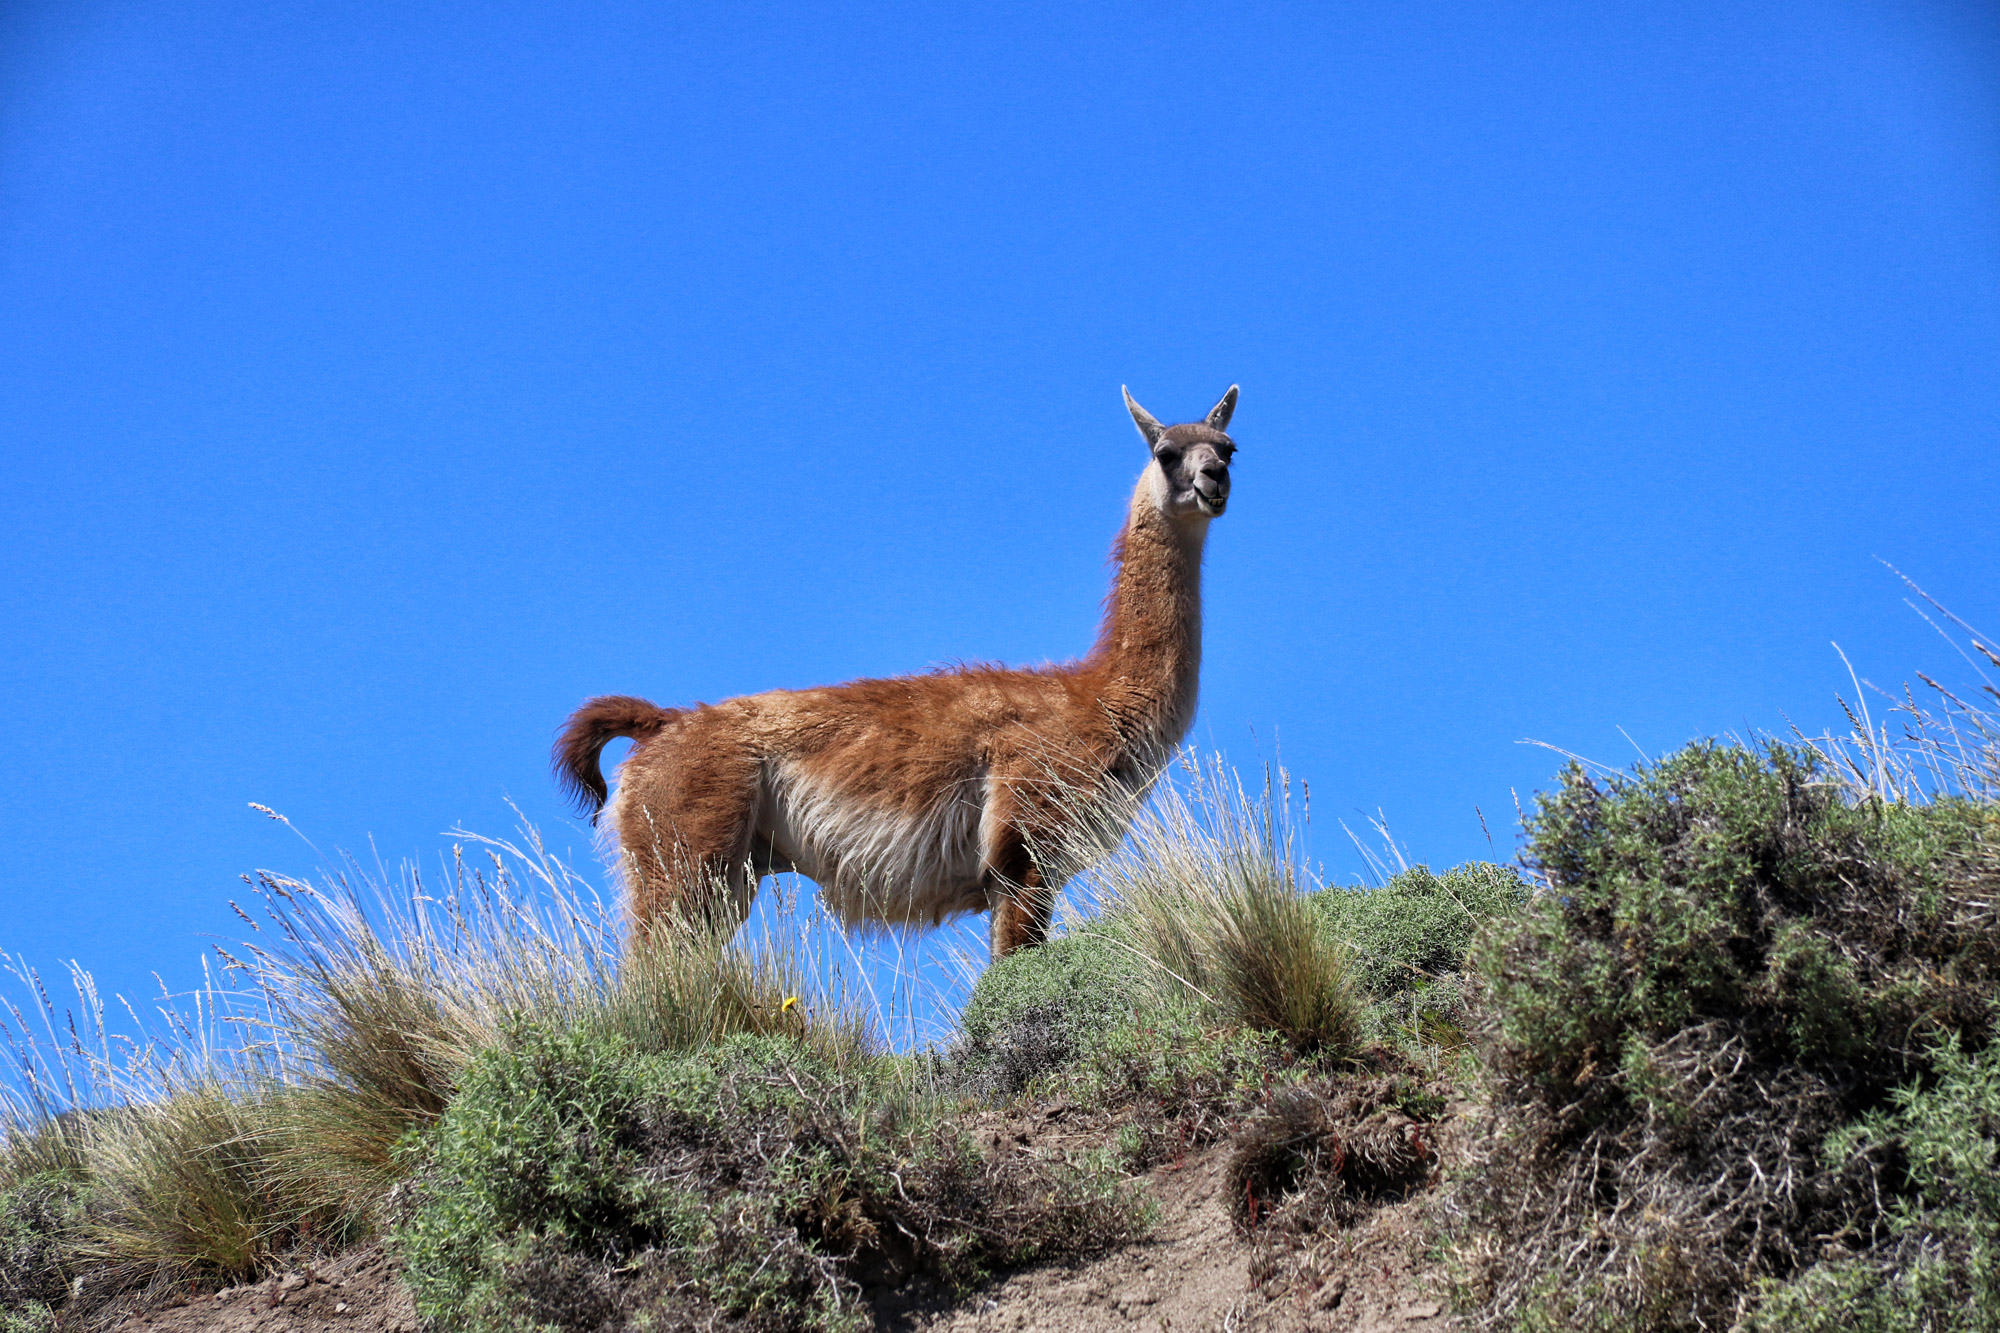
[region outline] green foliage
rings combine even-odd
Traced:
[[[1487,923],[1514,915],[1529,902],[1530,888],[1515,869],[1476,861],[1437,875],[1424,866],[1413,867],[1372,890],[1329,887],[1310,896],[1324,933],[1351,946],[1360,983],[1376,1001],[1383,1028],[1411,1045],[1461,1046],[1467,1016],[1462,975],[1473,939]]]
[[[1489,1239],[1461,1247],[1490,1255],[1464,1290],[1494,1318],[1642,1329],[1726,1323],[1753,1278],[1787,1276],[1818,1256],[1815,1236],[1869,1227],[1899,1182],[1878,1171],[1860,1189],[1820,1159],[1820,1146],[1843,1122],[1885,1105],[1895,1085],[1927,1075],[1940,1039],[1957,1033],[1970,1051],[1983,1048],[1992,1025],[1988,1002],[2000,973],[2000,936],[1991,925],[2000,811],[1956,799],[1920,806],[1846,799],[1808,750],[1697,744],[1631,774],[1598,781],[1573,765],[1530,823],[1532,860],[1551,885],[1511,922],[1474,941],[1482,1053],[1493,1091],[1499,1152],[1461,1194],[1463,1213]]]
[[[1214,1025],[1197,1007],[1168,1005],[1107,1031],[1086,1057],[1049,1084],[1052,1091],[1073,1101],[1110,1107],[1151,1104],[1172,1115],[1206,1102],[1235,1102],[1260,1094],[1277,1071],[1295,1067],[1297,1059],[1275,1034],[1233,1025]]]
[[[43,1173],[18,1180],[0,1195],[0,1333],[36,1333],[53,1326],[50,1310],[66,1296],[65,1250],[74,1237],[79,1218],[78,1181],[67,1174]]]
[[[1139,1171],[1225,1138],[1246,1113],[1277,1088],[1299,1081],[1318,1066],[1301,1060],[1279,1035],[1231,1024],[1216,1025],[1199,1007],[1182,1003],[1157,1005],[1146,1014],[1108,1030],[1074,1062],[1051,1073],[1037,1086],[1058,1103],[1122,1113],[1128,1122],[1121,1132],[1118,1151],[1128,1170]]]
[[[954,1053],[955,1077],[974,1091],[988,1098],[1017,1096],[1034,1079],[1067,1064],[1102,1042],[1111,1031],[1134,1021],[1135,1007],[1148,992],[1145,975],[1148,965],[1126,944],[1102,930],[1084,930],[1061,936],[1035,948],[1019,950],[989,966],[976,983],[961,1016],[962,1044]]]
[[[1989,931],[1968,928],[1966,887],[1992,873],[1976,859],[1987,838],[2000,836],[2000,813],[1952,800],[1929,806],[1849,805],[1819,777],[1816,756],[1776,745],[1763,752],[1698,744],[1628,778],[1599,785],[1573,766],[1532,823],[1532,851],[1556,892],[1482,959],[1498,1027],[1495,1054],[1510,1075],[1530,1080],[1556,1105],[1582,1098],[1589,1115],[1618,1114],[1623,1085],[1594,1075],[1621,1066],[1634,1043],[1658,1043],[1708,1020],[1723,1021],[1760,1064],[1803,1066],[1831,1080],[1848,1100],[1864,1107],[1923,1064],[1924,1038],[1961,1030],[1983,1038],[1989,1024],[1985,997],[2000,949]]]
[[[1360,977],[1372,995],[1384,997],[1420,989],[1427,982],[1461,970],[1476,933],[1487,922],[1517,913],[1529,900],[1531,890],[1516,870],[1496,864],[1472,862],[1437,875],[1424,866],[1413,867],[1372,890],[1326,888],[1311,897],[1327,928],[1354,945]]]
[[[489,1053],[468,1068],[460,1095],[429,1139],[418,1206],[395,1236],[420,1313],[447,1330],[562,1326],[554,1291],[575,1286],[584,1310],[602,1315],[615,1299],[607,1273],[644,1252],[663,1247],[679,1256],[698,1295],[733,1317],[798,1306],[824,1318],[834,1297],[797,1250],[751,1276],[738,1271],[731,1234],[750,1211],[750,1230],[774,1226],[778,1200],[724,1189],[715,1214],[703,1206],[703,1187],[732,1182],[663,1178],[644,1169],[652,1135],[705,1149],[724,1111],[717,1100],[722,1061],[641,1057],[623,1040],[574,1031],[549,1033],[528,1028],[514,1049]],[[780,1078],[746,1080],[747,1101],[731,1109],[751,1118],[788,1110],[790,1086]],[[794,1050],[753,1046],[730,1048],[726,1060],[737,1067],[781,1065]]]
[[[1831,1135],[1822,1153],[1830,1167],[1864,1166],[1855,1176],[1870,1179],[1876,1163],[1897,1163],[1906,1177],[1904,1197],[1880,1221],[1876,1238],[1856,1251],[1823,1260],[1789,1282],[1768,1282],[1760,1308],[1746,1324],[1746,1333],[1984,1333],[2000,1330],[2000,1127],[2000,1047],[1968,1056],[1954,1035],[1935,1051],[1934,1082],[1897,1088],[1888,1110],[1875,1112]]]
[[[407,1150],[422,1162],[415,1205],[395,1235],[421,1314],[440,1330],[593,1329],[615,1313],[639,1310],[674,1324],[720,1319],[770,1329],[840,1329],[868,1327],[862,1282],[928,1275],[953,1286],[973,1279],[985,1266],[1090,1249],[1133,1234],[1141,1212],[1109,1159],[1011,1165],[989,1161],[894,1082],[890,1065],[837,1067],[791,1038],[736,1036],[701,1052],[648,1056],[617,1035],[523,1027],[507,1048],[482,1055],[468,1068],[460,1095],[430,1134]]]

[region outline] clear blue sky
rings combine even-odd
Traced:
[[[314,854],[247,804],[279,808],[322,849],[435,860],[450,825],[507,831],[506,797],[581,852],[545,772],[551,732],[584,696],[617,690],[675,703],[978,659],[1036,663],[1087,647],[1128,488],[1145,458],[1117,390],[1183,420],[1241,381],[1235,502],[1211,536],[1201,737],[1244,759],[1273,747],[1312,785],[1317,850],[1338,874],[1355,869],[1331,821],[1381,809],[1415,858],[1451,863],[1513,845],[1511,790],[1545,785],[1558,762],[1525,736],[1618,761],[1722,730],[1837,723],[1838,641],[1878,681],[1952,666],[1876,559],[1892,560],[1974,623],[2000,624],[2000,22],[1987,5],[1853,0],[1762,4],[426,5],[16,2],[0,14],[0,905],[0,945],[44,964],[73,956],[124,992],[191,980],[204,933],[240,934],[224,903],[252,867],[310,872]]]

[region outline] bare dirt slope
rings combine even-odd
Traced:
[[[1430,1274],[1420,1271],[1410,1212],[1419,1202],[1389,1206],[1342,1235],[1323,1238],[1314,1250],[1274,1265],[1272,1249],[1243,1237],[1232,1222],[1223,1194],[1227,1178],[1227,1150],[1218,1148],[1151,1172],[1148,1184],[1161,1212],[1149,1236],[1089,1262],[1025,1269],[914,1325],[922,1333],[987,1333],[1129,1328],[1138,1333],[1189,1333],[1261,1330],[1270,1333],[1387,1333],[1430,1333],[1453,1326]],[[1275,1267],[1283,1276],[1257,1277]]]
[[[415,1333],[418,1327],[410,1295],[396,1279],[392,1265],[377,1246],[369,1246],[253,1284],[197,1294],[166,1292],[128,1302],[94,1325],[127,1333],[352,1333]]]

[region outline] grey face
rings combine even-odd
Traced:
[[[1230,490],[1230,465],[1236,447],[1224,431],[1230,420],[1238,395],[1238,386],[1232,386],[1202,422],[1165,427],[1141,407],[1127,391],[1124,396],[1129,412],[1152,452],[1162,478],[1162,507],[1171,518],[1216,517],[1225,511]]]
[[[1166,509],[1170,517],[1219,516],[1226,509],[1230,488],[1230,463],[1236,447],[1222,432],[1200,425],[1186,425],[1169,428],[1153,446],[1153,456],[1165,480]]]

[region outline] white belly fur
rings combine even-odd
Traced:
[[[847,924],[934,924],[957,914],[987,910],[982,880],[981,820],[987,804],[984,780],[945,796],[916,817],[873,808],[812,779],[780,761],[767,771],[759,828],[784,858],[820,887],[822,900]]]

